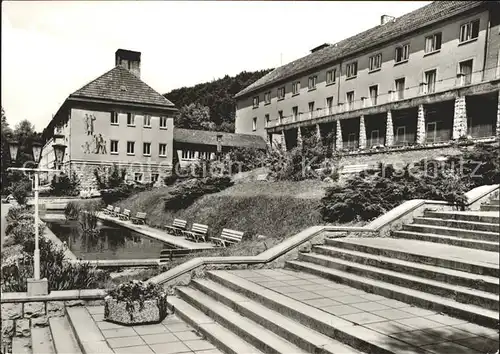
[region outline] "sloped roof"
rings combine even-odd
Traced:
[[[430,4],[395,19],[395,20],[385,24],[377,26],[322,49],[289,63],[277,68],[236,94],[235,97],[243,96],[263,87],[288,78],[299,73],[321,66],[348,56],[365,49],[376,46],[412,32],[418,29],[436,22],[446,19],[487,2],[488,1],[435,1]]]
[[[210,145],[217,146],[217,136],[222,134],[222,138],[221,142],[222,146],[235,147],[243,147],[259,149],[266,149],[266,141],[260,136],[256,135],[231,133],[211,131],[194,130],[190,129],[174,128],[174,142]]]
[[[117,66],[112,69],[71,94],[69,98],[78,97],[100,99],[123,102],[138,103],[159,106],[174,107],[173,103],[145,83],[129,71],[121,66]]]

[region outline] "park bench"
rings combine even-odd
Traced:
[[[119,207],[115,207],[113,211],[111,212],[111,216],[118,217],[121,212],[121,208]]]
[[[187,222],[186,220],[178,219],[174,219],[172,225],[165,225],[164,227],[167,232],[175,236],[182,236],[182,232],[186,230]]]
[[[114,209],[112,205],[108,205],[107,207],[102,209],[102,211],[104,214],[111,215],[113,213]]]
[[[122,220],[130,220],[131,215],[131,211],[128,209],[124,209],[123,213],[120,213],[119,215],[119,219]]]
[[[243,238],[244,232],[228,229],[223,229],[220,236],[218,237],[212,237],[211,240],[216,246],[225,247],[231,246],[231,245],[236,243],[241,242],[242,238]]]
[[[131,221],[135,224],[146,224],[146,218],[147,214],[143,212],[137,212],[136,216],[135,217],[131,217]]]
[[[190,231],[183,231],[182,233],[188,241],[199,242],[201,241],[206,242],[207,240],[208,225],[201,224],[197,223],[193,223],[192,227]]]
[[[168,262],[173,260],[176,259],[185,257],[191,254],[203,251],[210,249],[211,248],[206,248],[208,249],[163,249],[160,253],[160,264]]]

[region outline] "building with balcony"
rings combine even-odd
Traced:
[[[43,132],[45,142],[40,163],[41,168],[60,168],[77,172],[83,189],[96,187],[95,169],[103,171],[116,165],[127,170],[127,179],[142,182],[162,181],[165,176],[171,173],[174,149],[173,144],[173,117],[176,111],[174,104],[140,80],[141,52],[118,49],[115,54],[115,67],[73,93],[66,99]],[[54,166],[55,161],[51,147],[55,143],[63,143],[67,146],[62,166]]]
[[[269,142],[276,141],[288,149],[301,144],[303,138],[314,134],[324,142],[339,150],[372,151],[385,147],[426,146],[437,145],[465,137],[476,139],[494,138],[500,134],[500,4],[496,1],[437,1],[398,18],[383,15],[380,25],[334,44],[323,44],[313,49],[309,55],[277,68],[237,94],[236,133],[258,134]]]

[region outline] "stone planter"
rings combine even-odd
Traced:
[[[123,301],[119,301],[109,296],[105,298],[105,305],[104,318],[106,321],[113,322],[118,324],[127,325],[152,324],[161,322],[166,316],[168,312],[167,307],[167,297],[165,296],[155,299],[144,301],[142,308],[137,300],[133,304],[134,309],[127,309],[127,303]]]

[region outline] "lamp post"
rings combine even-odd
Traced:
[[[46,278],[40,280],[40,261],[39,238],[39,177],[40,173],[58,172],[58,169],[43,169],[37,168],[41,157],[42,145],[36,142],[32,143],[32,149],[34,161],[37,167],[33,168],[19,168],[11,167],[6,170],[9,171],[13,171],[32,172],[34,175],[34,203],[35,207],[34,214],[35,243],[34,258],[34,279],[28,279],[27,289],[28,295],[44,295],[48,294],[48,283]],[[59,144],[53,144],[56,162],[56,165],[60,165],[64,157],[64,152],[67,145]],[[16,141],[9,141],[9,149],[12,161],[16,161],[19,148],[19,143]]]

